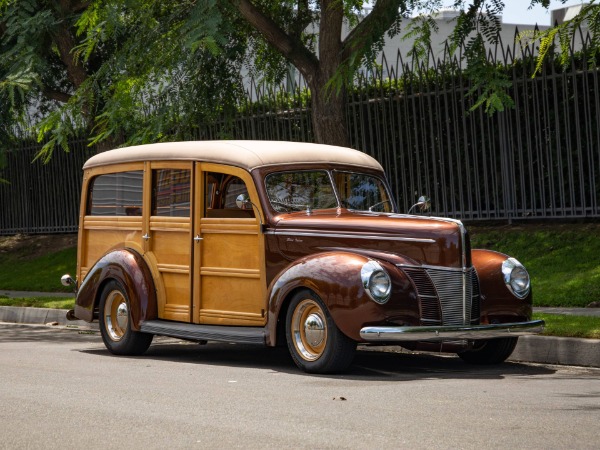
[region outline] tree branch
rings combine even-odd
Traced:
[[[370,14],[363,20],[351,31],[343,42],[343,60],[348,60],[352,53],[360,57],[354,60],[360,60],[361,58],[371,45],[387,31],[397,18],[400,10],[406,10],[406,0],[378,0],[375,4]]]
[[[75,89],[79,88],[83,83],[87,79],[88,75],[84,67],[79,63],[75,59],[72,52],[75,47],[75,43],[69,30],[64,23],[58,30],[55,36],[55,40],[59,51],[59,55],[61,60],[66,67],[69,80],[73,83]]]
[[[315,56],[302,44],[300,40],[294,39],[284,31],[270,18],[260,10],[249,0],[233,0],[234,4],[245,19],[251,25],[266,39],[266,41],[297,67],[307,80],[313,78],[318,68],[319,63]]]
[[[67,103],[73,95],[59,91],[47,88],[43,88],[43,93],[47,98],[58,101],[63,103]]]

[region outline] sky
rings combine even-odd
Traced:
[[[570,0],[563,4],[558,0],[551,0],[549,10],[537,5],[529,11],[528,8],[530,2],[527,0],[504,0],[505,7],[503,15],[503,23],[522,24],[529,24],[550,25],[550,10],[557,9],[567,6],[578,5],[583,2],[580,0]]]

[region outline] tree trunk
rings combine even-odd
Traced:
[[[346,101],[344,89],[339,93],[333,92],[325,87],[327,79],[323,81],[320,76],[308,84],[311,92],[312,122],[315,142],[332,145],[344,146],[348,147],[350,145],[346,121],[346,113],[345,109]]]

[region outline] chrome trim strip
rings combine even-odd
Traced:
[[[373,239],[386,240],[410,242],[433,243],[437,242],[433,239],[423,238],[396,237],[387,235],[378,235],[374,234],[366,235],[358,233],[337,233],[324,231],[318,232],[310,232],[298,230],[288,230],[284,231],[274,230],[266,230],[264,234],[271,234],[285,236],[297,236],[320,237],[350,238],[361,239]]]
[[[360,331],[361,338],[368,342],[436,341],[457,340],[480,340],[505,337],[515,337],[542,333],[545,323],[542,319],[525,322],[483,325],[461,326],[400,326],[396,327],[390,326],[375,326],[363,327]]]
[[[404,268],[427,269],[431,269],[438,270],[451,271],[462,272],[464,268],[454,267],[439,266],[429,265],[413,265],[400,263],[396,265],[396,267],[400,268]]]

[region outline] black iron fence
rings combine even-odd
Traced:
[[[389,176],[400,210],[407,211],[421,193],[432,198],[433,214],[467,220],[507,220],[600,217],[600,88],[599,69],[588,60],[587,47],[589,40],[582,34],[577,52],[571,53],[570,66],[564,70],[552,56],[545,63],[541,74],[532,79],[535,47],[514,42],[504,46],[502,42],[488,55],[491,62],[504,65],[512,86],[509,91],[516,107],[489,116],[482,110],[468,111],[474,100],[466,95],[471,86],[460,70],[458,60],[449,54],[431,55],[429,60],[409,67],[398,54],[392,65],[384,56],[379,67],[358,77],[355,88],[348,93],[347,123],[352,146],[373,156],[381,162]],[[73,144],[68,154],[57,151],[49,165],[30,164],[37,149],[36,145],[24,145],[7,154],[8,164],[2,175],[12,183],[0,187],[0,234],[76,231],[79,190],[82,163],[92,152],[80,141]],[[247,98],[242,100],[237,114],[211,124],[200,124],[195,128],[178,132],[174,139],[254,139],[312,141],[311,110],[306,104],[306,84],[300,77],[292,86],[260,87],[251,82]]]
[[[6,154],[6,165],[0,176],[8,180],[8,184],[0,184],[0,234],[9,235],[20,233],[64,233],[77,231],[82,177],[82,168],[84,161],[96,152],[86,146],[85,140],[71,142],[70,152],[56,151],[49,163],[44,165],[39,161],[32,162],[41,146],[33,142],[24,142],[22,146]]]

